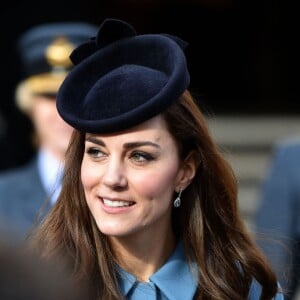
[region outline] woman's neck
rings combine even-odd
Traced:
[[[146,282],[149,281],[149,277],[159,269],[166,261],[170,256],[174,250],[176,242],[174,234],[173,233],[166,235],[163,240],[156,237],[142,239],[144,238],[128,237],[124,238],[114,237],[110,238],[111,245],[116,260],[119,266],[136,277],[138,281],[142,281]]]

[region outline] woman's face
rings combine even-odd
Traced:
[[[157,116],[127,131],[111,135],[86,134],[85,149],[81,170],[81,177],[88,205],[100,231],[105,234],[111,236],[123,237],[138,233],[147,232],[151,235],[171,230],[171,214],[174,191],[179,189],[184,173],[179,160],[176,143],[167,129],[166,123],[161,116]]]

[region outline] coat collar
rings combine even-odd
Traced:
[[[195,265],[190,265],[185,255],[182,242],[179,242],[175,250],[171,256],[163,266],[149,278],[149,289],[154,288],[159,289],[162,294],[168,299],[180,300],[185,299],[192,299],[198,287],[196,272],[193,272],[193,268],[196,271]],[[133,289],[141,287],[146,289],[148,283],[139,283],[135,277],[118,266],[117,266],[119,277],[119,284],[122,294],[127,297],[129,293],[134,293]]]

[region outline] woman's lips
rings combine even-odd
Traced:
[[[97,198],[100,200],[101,206],[103,211],[109,214],[116,214],[129,211],[135,206],[136,203],[137,202],[124,200],[99,197]]]
[[[131,206],[135,203],[132,201],[116,200],[114,200],[102,198],[102,201],[105,206],[110,207],[126,207]]]

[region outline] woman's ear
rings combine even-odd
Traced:
[[[176,185],[176,190],[185,189],[192,181],[196,173],[200,163],[199,156],[195,154],[197,153],[195,151],[191,151],[187,156],[182,163],[181,168],[178,175]]]

